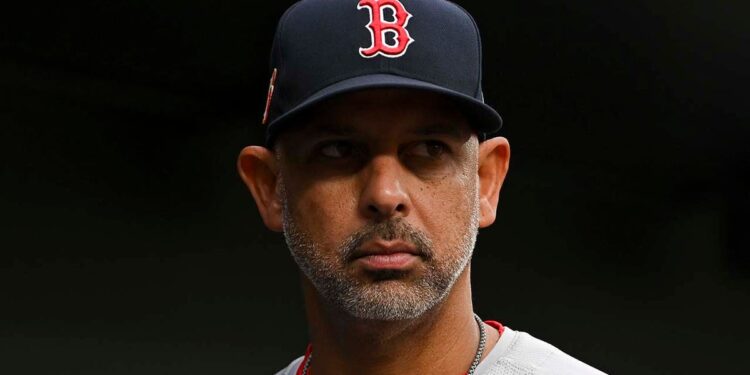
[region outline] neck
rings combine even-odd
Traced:
[[[326,305],[309,280],[303,277],[303,288],[314,358],[311,364],[311,372],[317,375],[348,374],[377,375],[412,373],[427,373],[464,374],[474,358],[479,340],[479,331],[474,319],[468,266],[457,280],[448,296],[437,306],[416,319],[399,321],[383,321],[361,320]],[[487,354],[497,340],[498,332],[488,327]]]

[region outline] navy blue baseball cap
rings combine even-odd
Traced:
[[[468,118],[481,140],[500,129],[502,120],[498,113],[484,102],[481,84],[482,72],[480,35],[475,21],[462,7],[445,0],[302,0],[289,8],[280,19],[273,43],[270,60],[272,73],[263,120],[267,126],[265,143],[272,145],[277,135],[286,128],[294,126],[296,118],[306,110],[334,96],[371,88],[402,88],[428,91],[444,95],[455,101]]]

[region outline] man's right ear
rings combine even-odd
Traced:
[[[238,170],[242,179],[250,191],[255,201],[261,216],[266,226],[272,231],[281,232],[283,229],[283,214],[280,193],[277,187],[278,181],[278,168],[274,154],[267,148],[260,146],[246,146],[240,153],[238,159]]]

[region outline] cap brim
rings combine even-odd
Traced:
[[[483,140],[487,135],[498,131],[502,125],[502,120],[500,116],[492,107],[473,97],[427,82],[400,76],[388,74],[370,74],[356,77],[340,81],[324,88],[310,96],[298,105],[272,121],[268,126],[266,141],[267,145],[272,145],[277,135],[294,122],[293,118],[321,102],[341,94],[368,89],[383,88],[404,88],[428,91],[444,95],[455,101],[459,107],[469,118],[470,123]]]

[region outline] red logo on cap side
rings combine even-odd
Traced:
[[[371,58],[380,54],[385,57],[394,58],[402,56],[406,51],[408,47],[414,40],[410,35],[406,27],[412,15],[408,12],[399,0],[360,0],[356,9],[367,9],[370,15],[370,21],[366,26],[370,31],[372,43],[370,47],[364,48],[360,48],[359,52],[362,57]],[[390,9],[393,13],[393,20],[385,20],[385,9]],[[391,34],[395,43],[387,43],[387,34]]]
[[[266,101],[265,108],[262,120],[262,125],[267,124],[272,97],[274,92],[275,87],[275,83],[277,75],[277,70],[278,69],[274,68],[272,74],[269,85]]]

